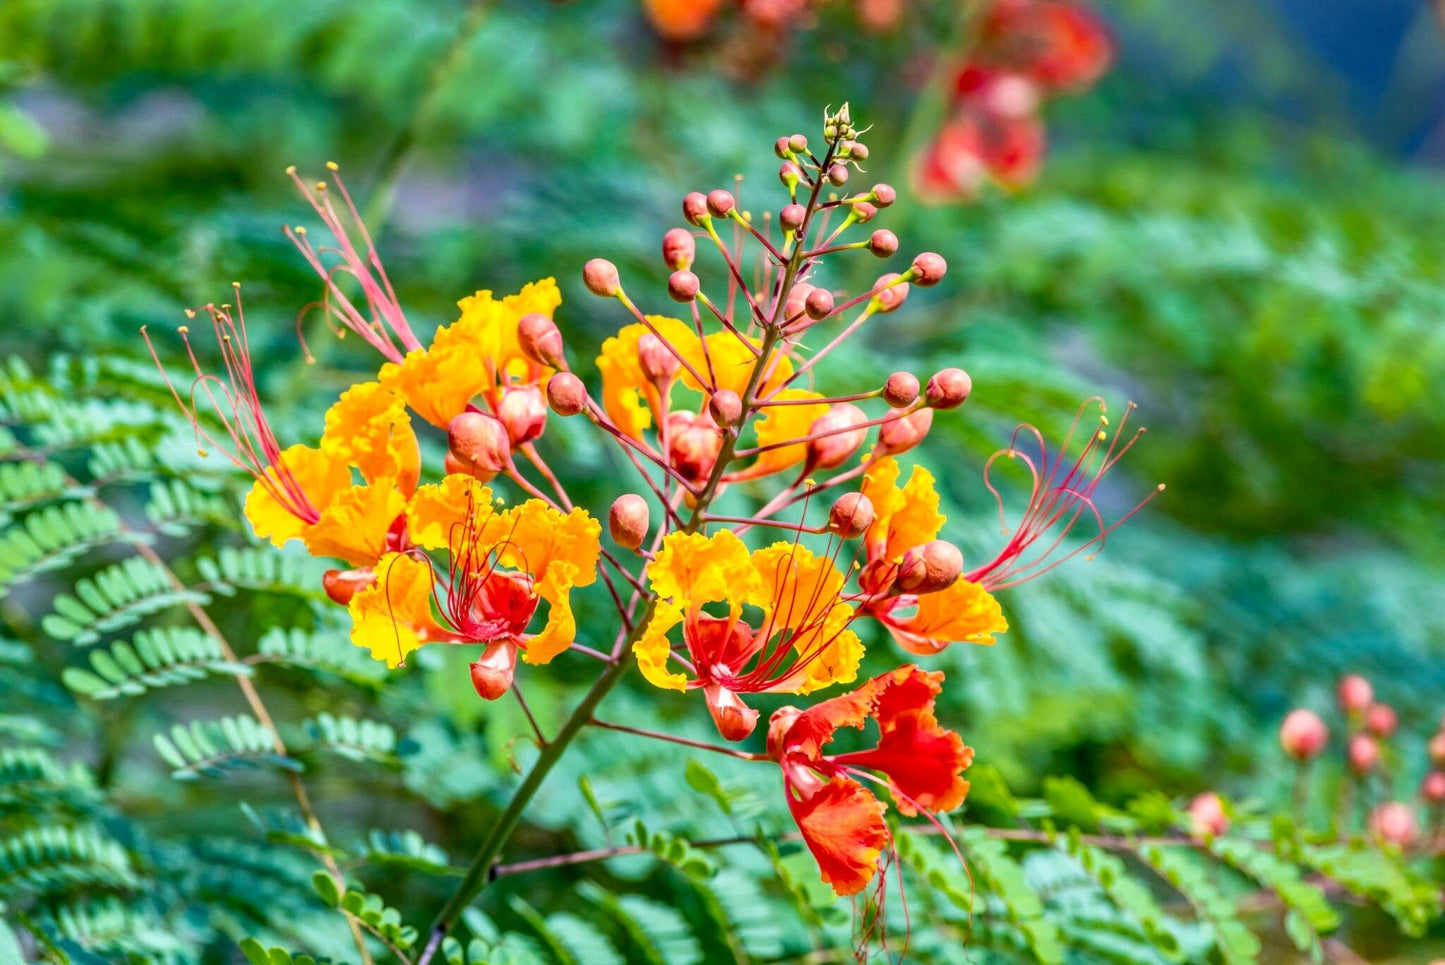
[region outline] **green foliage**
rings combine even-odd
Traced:
[[[138,632],[131,645],[120,641],[109,648],[95,648],[87,654],[92,670],[69,666],[62,674],[62,680],[71,690],[96,700],[107,700],[125,696],[139,696],[148,690],[185,684],[216,674],[248,676],[253,672],[249,666],[228,660],[218,640],[200,630],[187,627],[158,627]]]
[[[234,715],[211,720],[196,720],[187,725],[176,724],[166,735],[158,733],[152,738],[156,751],[173,769],[172,776],[179,780],[191,780],[201,777],[217,777],[230,770],[265,765],[293,771],[302,770],[301,764],[290,757],[277,752],[275,732],[246,715]]]

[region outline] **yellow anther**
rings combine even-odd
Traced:
[[[197,453],[200,458],[208,458],[209,454],[205,449],[198,449]]]
[[[1109,425],[1109,420],[1107,416],[1101,415],[1100,420],[1102,425],[1106,426]]]
[[[188,326],[182,325],[177,328],[178,334],[185,335],[189,332]]]
[[[315,185],[317,191],[321,192],[325,191],[327,186],[325,182],[317,181]]]
[[[289,176],[295,174],[297,169],[295,165],[290,165],[285,169],[285,173]]]
[[[1107,437],[1107,433],[1101,429],[1096,436],[1099,441],[1104,441]]]
[[[237,289],[238,291],[242,284],[238,281],[233,281],[232,284],[233,289]]]
[[[297,226],[294,230],[297,235],[306,235],[306,228],[303,226]]]
[[[337,162],[331,161],[326,161],[326,167],[333,172],[338,170],[339,166]]]
[[[804,486],[810,488],[816,486],[816,480],[810,477],[809,478],[805,478],[802,482]]]

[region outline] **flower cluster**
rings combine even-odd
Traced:
[[[740,21],[755,35],[754,41],[777,41],[790,30],[816,15],[820,0],[736,0],[731,5],[725,0],[643,0],[642,6],[649,22],[661,37],[673,42],[695,41],[711,32],[727,6],[736,6]],[[897,27],[902,20],[905,8],[904,0],[853,0],[854,11],[861,26],[873,33],[886,33]]]
[[[1025,186],[1036,177],[1044,155],[1047,135],[1039,112],[1048,98],[1089,88],[1109,68],[1113,47],[1099,18],[1086,7],[1066,0],[998,0],[985,4],[969,55],[947,78],[947,118],[917,159],[914,176],[921,195],[938,200],[971,199],[990,181],[1009,190]]]
[[[1107,523],[1094,499],[1100,482],[1138,437],[1091,400],[1057,450],[1026,426],[983,469],[984,483],[999,460],[1022,466],[1032,483],[1013,523],[998,498],[1008,537],[992,558],[968,569],[957,546],[939,537],[946,521],[932,472],[900,461],[927,437],[936,414],[959,408],[973,391],[967,373],[948,367],[924,379],[896,371],[880,385],[836,396],[816,390],[821,364],[851,336],[946,275],[945,259],[927,252],[852,295],[824,285],[822,268],[835,257],[895,257],[898,237],[871,224],[896,198],[889,184],[846,190],[868,151],[846,107],[826,115],[821,146],[798,133],[775,142],[785,199],[774,216],[753,217],[728,190],[689,194],[660,248],[677,314],[645,314],[628,294],[614,264],[595,258],[582,269],[587,289],[620,305],[628,320],[597,351],[593,385],[573,370],[556,316],[562,297],[550,278],[503,297],[482,290],[458,302],[459,316],[423,341],[414,334],[343,182],[297,184],[334,239],[316,248],[301,227],[286,230],[324,284],[321,307],[335,334],[358,336],[382,356],[374,378],[348,388],[318,421],[317,444],[281,445],[261,409],[240,300],[204,309],[219,343],[223,371],[209,375],[181,327],[195,377],[187,394],[172,388],[207,451],[220,451],[254,478],[244,509],[258,536],[341,562],[325,576],[326,593],[351,613],[353,642],[392,668],[431,643],[475,647],[470,682],[487,701],[519,689],[518,662],[542,666],[567,653],[598,661],[608,687],[633,660],[648,684],[684,695],[697,690],[724,741],[742,741],[758,730],[757,694],[810,695],[855,682],[866,655],[859,620],[876,621],[906,653],[926,658],[958,642],[989,644],[1008,627],[994,594],[1099,546],[1123,518]],[[893,841],[880,791],[902,815],[933,816],[963,803],[972,751],[934,716],[944,675],[906,663],[839,695],[772,713],[764,753],[718,750],[780,767],[786,803],[824,878],[840,894],[857,894],[879,875]],[[588,419],[635,471],[638,491],[619,492],[605,515],[613,547],[603,546],[601,520],[576,504],[538,446],[552,416]],[[601,580],[617,610],[619,628],[611,652],[579,643],[571,594]],[[833,750],[835,731],[870,724],[879,736],[867,750]],[[417,438],[428,431],[446,435],[445,463],[427,472]],[[701,245],[712,249],[722,280],[710,293],[697,273]],[[738,516],[720,512],[723,498],[748,507]]]

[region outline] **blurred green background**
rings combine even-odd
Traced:
[[[967,367],[976,387],[967,407],[938,421],[920,456],[941,478],[953,530],[975,559],[999,539],[980,465],[1017,421],[1035,422],[1056,436],[1085,395],[1137,401],[1150,432],[1111,479],[1105,499],[1122,510],[1160,480],[1170,488],[1089,563],[1080,561],[1003,597],[1015,629],[994,648],[954,647],[932,664],[950,672],[945,715],[1023,793],[1051,774],[1074,774],[1109,801],[1156,787],[1178,796],[1214,787],[1247,797],[1280,791],[1276,723],[1294,705],[1328,708],[1338,674],[1363,672],[1401,713],[1398,786],[1412,789],[1425,768],[1423,747],[1445,703],[1445,203],[1441,26],[1427,6],[1402,1],[1130,0],[1101,6],[1118,42],[1118,64],[1092,92],[1049,104],[1050,156],[1035,186],[968,205],[919,206],[907,192],[907,161],[930,123],[919,93],[949,15],[923,7],[889,37],[858,33],[844,4],[786,43],[782,60],[738,78],[725,50],[664,48],[630,1],[473,4],[431,0],[165,0],[9,0],[0,7],[0,346],[43,369],[52,354],[145,356],[138,326],[167,330],[186,307],[226,296],[232,279],[245,281],[253,348],[284,439],[306,438],[337,391],[376,366],[362,345],[328,343],[316,368],[299,363],[295,316],[319,288],[280,227],[311,221],[282,170],[291,163],[315,177],[334,159],[364,205],[403,303],[420,332],[452,319],[457,297],[556,274],[567,298],[558,316],[576,361],[625,320],[581,289],[580,265],[597,254],[616,260],[647,310],[666,311],[659,236],[678,221],[681,193],[743,181],[743,206],[779,205],[770,146],[775,135],[816,129],[823,106],[847,100],[871,133],[871,177],[897,184],[901,201],[878,222],[898,232],[905,253],[936,249],[950,260],[948,279],[877,322],[828,373],[822,386],[851,392],[903,367],[924,376],[944,363]],[[602,445],[555,418],[547,439],[595,512],[614,495]],[[455,675],[433,674],[429,707],[465,736],[481,710]],[[867,286],[879,265],[860,260],[839,287]],[[469,829],[446,821],[435,831],[463,854]]]

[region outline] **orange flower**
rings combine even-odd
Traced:
[[[816,556],[801,545],[780,542],[751,554],[737,536],[725,530],[712,535],[673,533],[666,538],[647,572],[650,583],[659,598],[647,627],[633,649],[645,678],[658,687],[680,690],[701,687],[720,733],[729,740],[740,740],[753,730],[758,712],[743,704],[738,694],[768,692],[805,693],[854,679],[864,649],[850,626],[855,610],[840,599],[845,579],[830,558]],[[669,669],[673,655],[668,633],[680,623],[689,657],[684,663],[692,676]],[[757,629],[742,621],[744,605],[760,607],[763,615]],[[711,616],[702,608],[711,602],[727,605],[727,617]]]
[[[859,779],[886,787],[901,815],[949,811],[962,804],[970,784],[960,774],[971,764],[973,752],[956,733],[940,727],[933,709],[944,676],[907,665],[871,680],[853,692],[824,701],[803,711],[787,706],[772,715],[768,739],[769,754],[782,768],[788,805],[806,843],[818,863],[823,881],[841,895],[857,894],[875,877],[878,858],[893,841],[884,817],[887,808]],[[862,727],[871,717],[881,732],[876,746],[851,753],[824,753],[838,727]]]
[[[643,8],[649,21],[661,36],[673,41],[686,41],[701,37],[711,26],[724,0],[643,0]]]

